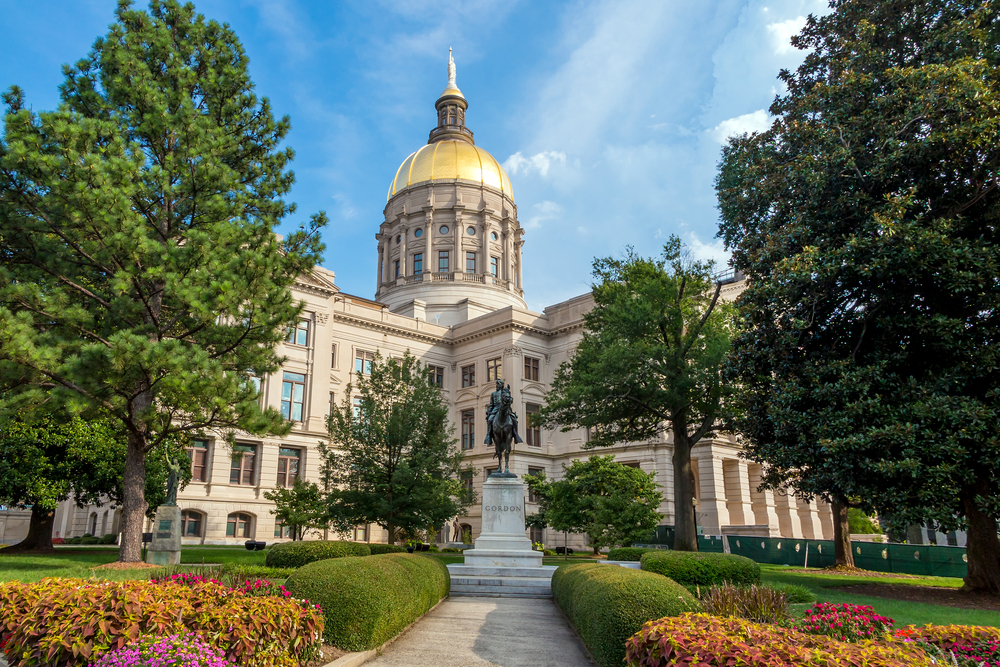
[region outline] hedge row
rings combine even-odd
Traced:
[[[294,541],[277,544],[268,549],[265,562],[268,567],[297,568],[316,561],[349,556],[369,556],[372,552],[368,544],[345,541]]]
[[[651,551],[655,551],[655,549],[635,547],[622,547],[610,549],[607,555],[607,560],[612,561],[623,561],[638,562],[643,554]]]
[[[749,558],[730,554],[666,551],[657,550],[642,555],[640,561],[642,570],[663,575],[686,587],[697,586],[710,586],[725,583],[744,585],[759,583],[761,578],[760,568],[758,564]]]
[[[448,595],[450,588],[450,577],[446,566],[436,557],[391,553],[361,558],[340,558],[311,563],[299,569],[285,581],[285,587],[296,597],[306,598],[322,607],[325,618],[324,637],[328,643],[348,651],[358,651],[374,649],[393,637]]]
[[[377,555],[387,553],[406,553],[407,551],[406,547],[402,545],[379,544],[373,543],[372,544],[368,544],[368,546],[372,555]]]
[[[610,564],[594,563],[583,563],[560,566],[552,576],[552,590],[554,599],[574,626],[593,656],[602,667],[621,667],[625,655],[625,642],[648,621],[700,609],[698,603],[688,591],[674,582],[655,574]]]
[[[10,582],[0,585],[0,637],[7,635],[6,653],[18,667],[65,666],[85,666],[107,650],[121,648],[141,634],[162,635],[197,633],[212,647],[221,650],[232,663],[248,667],[294,667],[311,657],[323,628],[323,614],[313,605],[278,597],[249,597],[210,581],[185,586],[177,583],[157,584],[146,581],[100,581],[65,578],[47,578],[37,583]]]

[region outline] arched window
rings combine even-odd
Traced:
[[[184,510],[181,515],[181,533],[182,537],[201,537],[203,526],[203,514],[199,512],[191,510]]]
[[[226,534],[229,537],[246,538],[251,538],[253,533],[253,517],[247,513],[233,513],[228,516]]]
[[[98,517],[96,512],[92,512],[90,516],[90,520],[89,533],[93,536],[97,536],[97,523]]]
[[[464,523],[460,525],[461,531],[459,538],[459,540],[466,544],[472,544],[472,525]]]

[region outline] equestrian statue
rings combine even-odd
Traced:
[[[518,421],[517,416],[512,409],[512,397],[510,389],[499,377],[496,381],[496,389],[492,394],[486,410],[487,434],[485,444],[493,444],[495,448],[494,457],[498,459],[498,471],[509,474],[509,457],[515,442],[519,444],[523,442],[518,433]]]

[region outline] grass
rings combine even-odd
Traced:
[[[873,606],[876,612],[894,619],[896,628],[907,625],[940,624],[958,624],[1000,627],[1000,612],[967,609],[847,593],[830,589],[851,585],[880,583],[958,588],[963,585],[962,579],[939,577],[900,578],[889,577],[876,579],[864,577],[826,573],[820,570],[806,572],[792,571],[782,566],[761,564],[762,581],[802,585],[812,590],[820,601]],[[791,605],[793,613],[800,617],[811,604]]]

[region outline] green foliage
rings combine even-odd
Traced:
[[[371,554],[371,550],[367,544],[345,541],[308,541],[306,542],[290,542],[275,544],[268,549],[265,562],[267,567],[282,568],[298,568],[315,561],[352,556],[367,556]]]
[[[231,28],[195,14],[193,6],[172,0],[153,0],[147,13],[119,2],[115,21],[87,57],[66,68],[58,110],[35,114],[16,86],[3,96],[7,106],[0,146],[0,391],[6,402],[64,406],[73,411],[99,411],[118,422],[128,438],[122,511],[124,525],[123,560],[139,560],[146,455],[171,438],[210,429],[261,434],[287,433],[288,426],[274,408],[260,409],[257,392],[247,375],[262,377],[281,367],[275,348],[303,307],[291,296],[292,281],[315,265],[322,247],[318,234],[326,216],[317,214],[306,228],[279,240],[273,231],[295,207],[281,199],[292,188],[291,149],[280,147],[289,129],[288,119],[275,120],[269,102],[254,95],[245,52]]]
[[[619,667],[625,655],[625,641],[650,620],[698,610],[699,604],[684,588],[664,577],[634,569],[599,563],[581,563],[560,566],[552,576],[552,589],[554,600],[570,621],[593,656],[601,667]]]
[[[558,531],[586,532],[596,554],[601,547],[630,544],[648,535],[656,526],[662,517],[657,511],[662,499],[653,474],[616,462],[613,454],[574,461],[565,470],[562,481],[549,482],[544,474],[527,476],[527,484],[539,503],[539,512],[531,517],[533,523],[547,524]]]
[[[334,524],[344,531],[361,524],[373,523],[388,529],[390,543],[395,543],[399,533],[417,533],[439,525],[464,512],[476,500],[463,489],[460,477],[463,455],[457,448],[448,416],[449,410],[440,388],[428,381],[427,369],[408,352],[402,358],[384,360],[377,352],[369,374],[355,374],[357,384],[348,385],[342,406],[332,406],[328,424],[330,444],[320,443],[325,487],[333,489],[329,494],[330,515]],[[361,401],[355,413],[355,398]]]
[[[756,584],[760,582],[761,574],[759,565],[749,558],[731,554],[707,553],[696,553],[656,550],[642,555],[640,562],[642,570],[657,573],[669,578],[684,586],[709,586],[727,583],[741,585]]]
[[[584,316],[586,331],[573,357],[559,367],[540,413],[541,423],[566,430],[588,426],[592,435],[588,446],[606,446],[624,442],[645,441],[662,436],[665,423],[673,434],[675,507],[692,507],[690,447],[713,432],[723,398],[732,390],[721,379],[721,366],[729,349],[728,306],[718,301],[722,284],[712,285],[713,263],[690,261],[678,237],[671,237],[659,259],[645,259],[628,249],[624,259],[605,258],[594,261],[593,309]],[[676,548],[697,551],[693,512],[681,512],[674,518],[677,530]]]
[[[322,493],[316,484],[297,478],[292,488],[277,487],[263,494],[266,499],[272,501],[276,506],[269,512],[292,530],[296,540],[302,540],[309,530],[321,530],[329,525],[329,521],[327,507]]]
[[[301,659],[311,659],[317,646],[316,638],[323,628],[323,615],[313,605],[282,598],[249,598],[214,583],[201,583],[190,586],[133,581],[120,582],[49,578],[34,584],[7,583],[0,585],[0,636],[9,635],[6,651],[20,667],[85,666],[106,650],[121,648],[141,634],[169,635],[176,633],[196,632],[213,647],[223,651],[230,662],[251,667],[296,667]]]
[[[301,568],[286,581],[286,586],[294,596],[307,598],[321,606],[325,617],[324,637],[326,642],[348,651],[371,650],[385,643],[439,602],[450,591],[450,578],[446,567],[438,558],[389,553],[363,558],[349,558],[316,562]]]
[[[371,543],[368,546],[372,555],[377,555],[387,553],[406,553],[406,547],[402,545],[379,544]]]
[[[729,381],[740,390],[732,426],[744,436],[744,454],[764,465],[763,483],[773,488],[789,484],[804,498],[859,499],[864,512],[873,509],[901,524],[933,522],[945,529],[968,526],[969,586],[1000,593],[1000,541],[996,540],[1000,505],[1000,376],[993,371],[1000,363],[996,336],[1000,303],[1000,190],[994,186],[1000,167],[1000,57],[994,4],[977,0],[836,1],[830,14],[810,17],[795,44],[809,52],[800,68],[779,75],[787,91],[769,109],[775,120],[768,132],[733,138],[723,151],[717,186],[722,221],[720,234],[733,252],[733,265],[749,277],[740,299]]]
[[[850,534],[882,534],[881,528],[877,525],[873,519],[859,509],[853,507],[848,509],[848,518]]]
[[[766,585],[737,586],[725,583],[718,586],[714,586],[705,591],[699,599],[704,612],[716,616],[732,616],[760,623],[782,623],[788,618],[786,596],[780,589]]]
[[[627,561],[638,562],[643,554],[654,550],[655,549],[631,547],[622,547],[618,548],[610,549],[607,555],[607,560],[612,561]]]
[[[817,600],[816,594],[808,588],[801,585],[772,582],[767,582],[765,585],[784,594],[788,604],[795,604],[812,603]]]
[[[272,567],[239,563],[228,563],[221,566],[220,571],[217,573],[208,568],[199,568],[198,573],[208,577],[217,579],[231,587],[236,587],[238,583],[257,578],[280,579],[285,579],[293,573],[296,568],[288,567]],[[176,566],[181,569],[186,566]],[[189,566],[185,569],[190,570]]]

